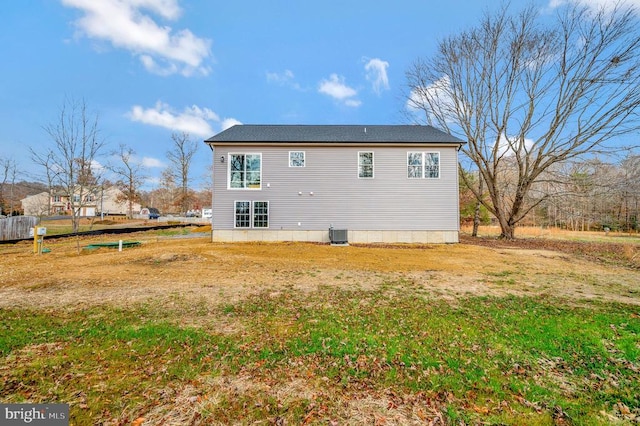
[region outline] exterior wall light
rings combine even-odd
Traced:
[[[225,162],[225,158],[224,155],[220,157],[220,162],[223,163]]]

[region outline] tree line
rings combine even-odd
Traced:
[[[564,163],[545,171],[534,185],[523,202],[529,212],[518,224],[524,226],[551,227],[579,231],[601,231],[606,230],[630,232],[640,232],[640,156],[630,154],[621,159],[606,161],[596,158]],[[467,176],[460,179],[460,191],[461,223],[473,226],[475,220],[480,224],[486,225],[497,222],[487,209],[478,202],[473,191],[467,186],[469,182],[477,188],[478,174],[471,171],[460,171]],[[508,179],[501,190],[504,197],[513,197],[515,193],[514,183],[516,179]],[[481,196],[488,198],[486,190]],[[510,174],[517,173],[514,167]]]

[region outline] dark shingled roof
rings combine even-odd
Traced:
[[[422,143],[464,144],[465,142],[431,126],[413,125],[236,125],[204,141],[211,144],[230,142],[249,143],[273,142],[288,143],[407,143]]]

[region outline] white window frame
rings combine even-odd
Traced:
[[[235,200],[233,205],[234,207],[234,218],[233,216],[234,229],[268,229],[270,220],[270,205],[269,201],[263,200],[256,200],[252,201],[248,200]],[[238,203],[248,203],[248,213],[247,226],[238,226]],[[260,214],[266,215],[266,226],[259,226],[264,222],[259,222],[256,219],[256,203],[266,203],[266,213],[257,213]],[[256,224],[258,222],[258,226]]]
[[[269,201],[260,200],[256,200],[251,203],[251,224],[252,228],[261,229],[268,229],[269,227],[270,216],[269,205]],[[256,203],[261,203],[266,204],[266,208],[264,213],[262,212],[256,212]],[[257,217],[258,214],[266,216],[266,220],[258,222]],[[266,223],[266,226],[262,226],[263,222]]]
[[[373,179],[375,176],[375,156],[374,151],[359,151],[358,154],[358,178],[361,179]],[[363,176],[363,169],[361,161],[361,154],[371,154],[371,176]]]
[[[243,191],[247,190],[251,191],[260,190],[262,189],[262,172],[263,170],[262,153],[256,152],[229,152],[228,155],[227,178],[227,189],[232,190],[239,190]],[[247,183],[246,174],[250,172],[246,171],[246,156],[258,156],[260,164],[259,177],[259,183],[258,187],[247,187]],[[240,156],[240,155],[244,156],[244,171],[232,171],[233,157],[236,156]],[[232,186],[232,173],[243,173],[243,179],[239,182],[242,182],[243,186],[237,187]],[[249,173],[255,173],[254,171]]]
[[[440,179],[441,174],[440,171],[440,163],[441,155],[440,151],[407,151],[407,179]],[[429,172],[427,164],[426,166],[426,161],[428,154],[437,154],[437,176],[428,176]],[[419,159],[419,165],[417,162],[413,164],[410,163],[411,155],[416,155],[415,159]],[[412,168],[418,172],[412,177],[410,171]]]
[[[235,230],[236,229],[247,229],[251,228],[251,201],[247,200],[236,200],[233,205],[234,207],[233,213],[234,215],[233,220]],[[248,205],[248,212],[247,214],[248,218],[247,220],[248,226],[238,226],[239,221],[238,218],[238,204],[240,203],[247,203]]]
[[[306,155],[305,151],[289,151],[289,167],[292,168],[302,168],[306,167]],[[292,154],[302,154],[302,164],[300,165],[293,164],[293,161]]]

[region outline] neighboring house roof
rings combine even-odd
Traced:
[[[20,202],[28,201],[36,199],[45,199],[45,200],[49,198],[49,194],[46,192],[40,192],[40,193],[32,195],[27,196],[19,201],[22,201]]]
[[[431,126],[412,125],[236,125],[204,141],[212,145],[230,143],[289,143],[293,144],[308,143],[353,143],[357,144],[388,143],[422,144],[427,143],[454,144],[462,145],[466,142]]]

